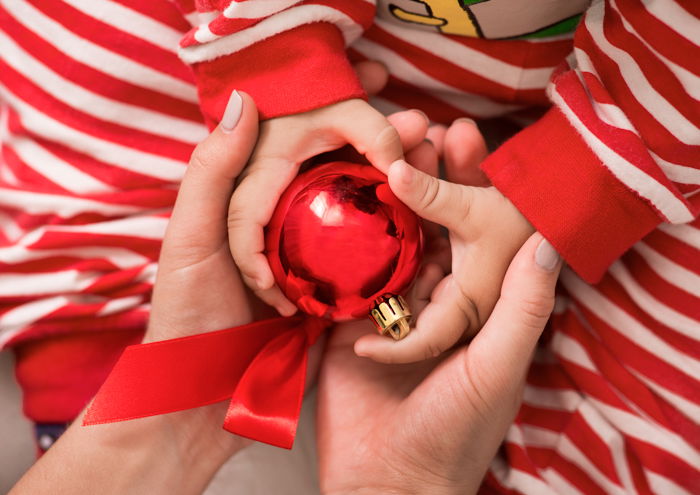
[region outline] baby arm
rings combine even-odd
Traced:
[[[469,224],[459,236],[457,225],[448,226],[453,243],[453,281],[446,279],[433,295],[434,303],[452,294],[462,265],[461,277],[478,277],[492,256],[509,257],[509,248],[525,240],[521,234],[526,219],[541,232],[581,278],[590,283],[598,283],[612,263],[661,223],[684,224],[696,219],[700,210],[697,165],[698,119],[696,100],[688,93],[692,79],[686,69],[693,66],[690,58],[678,57],[680,45],[690,54],[698,51],[689,27],[697,22],[692,2],[673,2],[674,16],[663,16],[664,12],[651,5],[640,11],[635,2],[619,1],[616,6],[602,0],[594,1],[577,30],[574,53],[553,75],[549,90],[553,105],[544,117],[512,138],[488,157],[481,166],[496,189],[473,190],[426,179],[400,163],[391,167],[390,181],[397,195],[417,210],[453,195],[452,204],[463,204],[460,210],[444,204]],[[451,320],[455,326],[447,339],[439,344],[425,332],[438,351],[459,337],[470,310],[475,324],[486,317],[488,307],[466,293],[463,299],[454,298],[450,305],[455,308],[459,301],[468,305]],[[378,359],[398,359],[392,351],[369,341],[358,341],[356,351]],[[427,308],[417,328],[430,324],[437,336],[448,331],[426,321],[431,312]],[[632,32],[629,27],[645,15],[650,22]],[[479,249],[480,239],[491,241],[491,249]],[[490,277],[501,278],[498,267],[490,266]],[[615,35],[621,40],[613,49],[608,37]],[[496,291],[477,295],[495,301]],[[409,186],[427,197],[422,200],[411,193]],[[485,222],[490,223],[493,230],[482,235]],[[402,355],[405,360],[421,357]]]
[[[349,143],[379,169],[387,173],[390,164],[404,155],[401,140],[396,130],[386,118],[363,100],[352,99],[303,113],[275,118],[263,123],[258,144],[243,178],[232,197],[229,213],[229,240],[232,253],[246,283],[265,302],[276,307],[281,314],[290,315],[296,311],[295,306],[286,299],[274,282],[273,276],[264,253],[264,227],[269,221],[280,196],[297,174],[302,163],[318,154],[339,148]]]
[[[361,35],[374,21],[375,3],[362,0],[336,0],[320,2],[250,0],[245,2],[226,0],[188,2],[177,0],[178,5],[194,28],[181,40],[180,57],[193,68],[202,114],[211,126],[222,116],[226,96],[234,89],[245,91],[255,99],[262,121],[260,140],[248,169],[231,203],[230,216],[231,251],[246,283],[265,301],[287,316],[296,310],[274,285],[271,272],[263,254],[263,226],[267,223],[281,193],[294,178],[303,162],[317,154],[351,144],[373,164],[385,172],[391,162],[402,156],[400,139],[387,120],[363,100],[369,88],[363,87],[346,55],[346,47]]]
[[[504,196],[493,187],[474,187],[437,179],[401,161],[397,161],[389,168],[389,183],[394,193],[408,206],[425,219],[448,228],[452,256],[451,273],[440,282],[432,292],[429,303],[417,318],[414,329],[405,339],[396,342],[377,335],[365,335],[355,343],[355,353],[383,362],[412,362],[434,357],[449,349],[461,339],[477,332],[489,316],[498,298],[507,267],[519,249],[534,231],[533,227]],[[447,132],[445,139],[445,160],[448,179],[478,178],[478,166],[487,151],[475,124],[465,121],[457,121]]]

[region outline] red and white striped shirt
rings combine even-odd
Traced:
[[[364,1],[221,0],[165,2],[63,0],[0,0],[0,140],[0,342],[20,352],[18,375],[27,388],[40,389],[47,376],[40,355],[61,355],[61,348],[40,347],[62,335],[129,335],[115,344],[116,350],[144,327],[160,240],[189,152],[219,117],[232,88],[252,93],[265,118],[294,113],[363,95],[347,56],[381,60],[391,71],[390,85],[375,101],[384,110],[420,106],[433,120],[445,122],[466,115],[481,119],[508,116],[522,123],[543,115],[489,156],[483,167],[493,182],[557,248],[571,267],[563,272],[556,314],[528,378],[523,406],[483,489],[519,493],[697,493],[700,488],[700,200],[700,5],[690,0],[529,1],[526,8],[509,1]],[[35,393],[26,407],[35,420],[56,420],[46,412],[77,379],[69,371],[70,385],[62,381]],[[565,30],[583,9],[585,13],[572,38]],[[83,404],[71,402],[60,413],[76,412]],[[85,386],[83,400],[95,389]]]

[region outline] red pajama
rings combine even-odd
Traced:
[[[523,406],[485,482],[485,493],[694,493],[700,490],[700,134],[700,10],[696,2],[635,0],[531,2],[432,0],[419,1],[261,0],[157,1],[0,0],[0,343],[16,350],[27,415],[37,422],[68,422],[89,400],[123,346],[138,340],[146,322],[159,247],[180,180],[193,147],[221,115],[232,88],[250,92],[265,118],[303,111],[364,95],[348,59],[380,59],[390,71],[390,84],[372,103],[384,111],[418,106],[435,121],[447,123],[461,116],[484,119],[505,117],[526,127],[489,156],[483,167],[493,182],[561,253],[569,265],[562,274],[556,310],[528,377]]]

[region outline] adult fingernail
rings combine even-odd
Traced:
[[[226,133],[231,133],[236,126],[241,116],[242,112],[243,100],[239,93],[235,89],[231,94],[220,123],[222,130]]]
[[[546,239],[542,239],[537,248],[535,254],[535,263],[541,268],[547,271],[553,271],[561,259],[560,255]]]

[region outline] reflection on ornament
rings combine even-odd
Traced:
[[[389,189],[385,176],[373,167],[343,162],[335,162],[316,167],[297,177],[284,193],[267,228],[266,235],[267,256],[278,284],[287,297],[307,314],[339,321],[363,317],[367,315],[376,299],[386,293],[399,294],[404,292],[412,282],[419,268],[422,251],[422,237],[418,217],[397,199]]]

